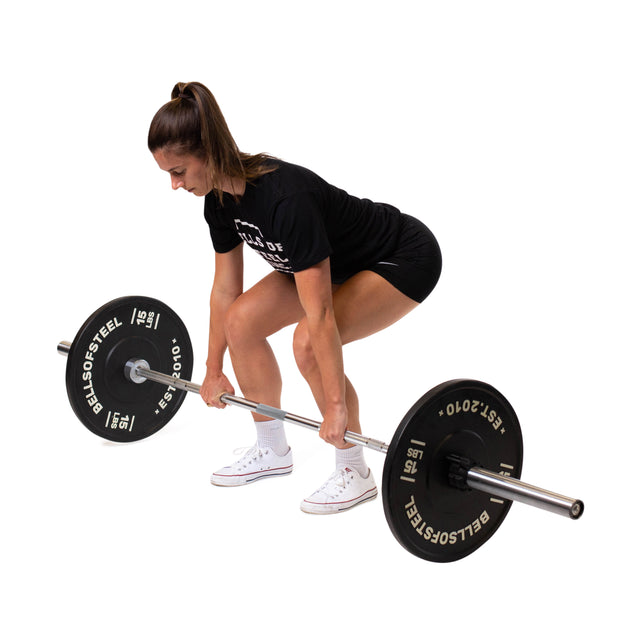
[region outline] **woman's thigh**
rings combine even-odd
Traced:
[[[356,274],[339,287],[334,294],[334,311],[338,328],[343,345],[369,336],[393,324],[420,304],[402,293],[380,275],[371,271],[363,271]]]
[[[285,327],[299,322],[304,313],[299,300],[294,280],[284,274],[274,271],[261,280],[238,297],[229,310],[227,317],[228,329],[235,332],[239,331],[246,336],[261,340],[277,332]]]
[[[402,293],[381,276],[371,271],[361,271],[341,285],[334,285],[333,307],[342,344],[346,344],[369,336],[393,324],[420,304]],[[278,272],[272,272],[241,295],[232,306],[228,315],[229,330],[235,333],[238,329],[246,337],[261,340],[292,324],[304,322],[304,311],[300,303],[294,279]]]

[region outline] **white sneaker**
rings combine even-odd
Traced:
[[[291,448],[284,456],[279,456],[270,448],[260,448],[255,445],[246,452],[244,456],[231,465],[218,470],[211,475],[211,483],[217,486],[240,486],[263,478],[287,475],[291,473],[293,468]]]
[[[338,468],[320,488],[302,502],[300,506],[302,511],[312,514],[330,514],[342,512],[377,497],[377,489],[371,470],[366,478],[362,478],[358,472],[347,466],[343,466]]]

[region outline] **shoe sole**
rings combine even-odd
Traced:
[[[212,476],[210,480],[212,485],[222,487],[231,487],[244,486],[263,479],[274,478],[290,475],[292,472],[293,466],[270,470],[263,472],[257,472],[253,474],[230,476],[215,476],[217,477]]]
[[[305,513],[313,515],[330,515],[344,512],[365,503],[376,499],[378,492],[375,488],[373,495],[366,495],[371,492],[368,492],[362,497],[349,502],[324,504],[320,503],[311,503],[305,500],[301,504],[300,509]]]

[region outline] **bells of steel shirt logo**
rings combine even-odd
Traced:
[[[285,273],[292,273],[292,268],[285,254],[282,244],[270,241],[265,238],[260,228],[255,225],[236,218],[234,222],[239,237],[248,245],[259,254],[276,270]]]

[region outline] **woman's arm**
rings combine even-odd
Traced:
[[[345,396],[345,378],[342,353],[342,346],[333,308],[333,291],[330,273],[329,258],[316,265],[294,275],[300,301],[305,313],[310,341],[320,372],[324,395],[323,421],[320,436],[328,442],[337,446],[344,446],[344,434],[347,428],[348,417]]]
[[[215,275],[210,297],[210,319],[208,353],[206,364],[207,369],[205,379],[201,387],[200,395],[207,404],[222,408],[227,406],[216,399],[222,392],[234,393],[233,387],[223,373],[223,365],[224,357],[227,347],[224,328],[224,319],[228,309],[231,305],[243,291],[243,243],[227,253],[215,253]]]

